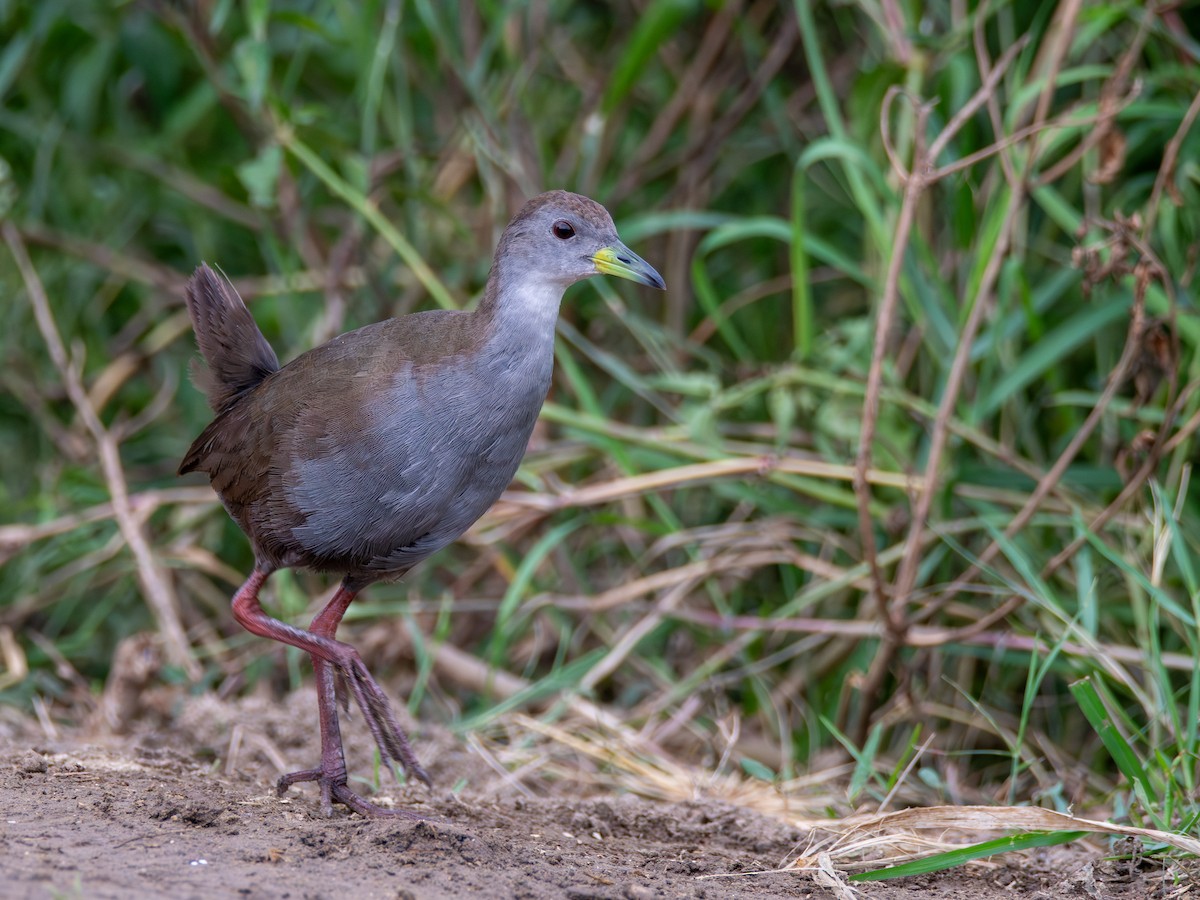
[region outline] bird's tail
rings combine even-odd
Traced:
[[[200,264],[186,286],[186,301],[200,351],[208,367],[195,365],[192,370],[193,382],[206,394],[209,404],[216,413],[222,412],[238,397],[280,368],[276,354],[259,329],[246,305],[231,284],[205,264]]]

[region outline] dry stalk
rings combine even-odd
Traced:
[[[989,0],[982,0],[975,12],[972,38],[979,72],[985,81],[990,81],[994,71],[987,49],[985,26],[988,19]],[[988,93],[986,105],[993,135],[1001,135],[1005,132],[1003,117],[1000,110],[999,92],[993,91]],[[1005,180],[1010,187],[1015,189],[1020,181],[1012,161],[1007,154],[999,151],[998,155]]]
[[[1116,116],[1127,104],[1128,100],[1118,100],[1118,95],[1124,90],[1135,62],[1140,57],[1149,32],[1149,23],[1155,16],[1151,13],[1142,18],[1138,30],[1126,51],[1122,55],[1113,76],[1102,87],[1098,103],[1097,127],[1089,130],[1073,150],[1038,176],[1037,185],[1052,184],[1072,169],[1093,149],[1112,136]],[[1140,92],[1140,86],[1135,84],[1130,92],[1133,96]]]
[[[124,540],[134,557],[139,582],[163,635],[168,657],[192,679],[200,678],[201,669],[190,653],[188,642],[177,611],[177,602],[170,584],[158,566],[132,506],[116,438],[103,424],[91,403],[78,370],[71,362],[52,314],[47,296],[27,252],[19,230],[11,221],[3,224],[3,234],[23,279],[35,317],[53,363],[63,381],[68,396],[96,444],[102,470],[112,501],[113,512]]]
[[[1090,641],[1085,633],[1081,635],[1087,642],[1066,641],[1052,645],[1037,637],[1014,634],[1004,631],[988,631],[964,634],[952,629],[934,626],[912,625],[905,632],[905,646],[920,648],[936,647],[951,643],[1035,653],[1042,659],[1056,650],[1063,656],[1092,660],[1107,658],[1120,663],[1136,666],[1145,663],[1146,654],[1143,648]],[[854,640],[879,639],[884,635],[884,628],[878,622],[862,620],[836,620],[798,617],[767,619],[751,616],[725,616],[716,612],[694,609],[678,609],[670,612],[667,617],[696,624],[718,631],[785,632],[849,638]],[[1164,651],[1160,658],[1164,668],[1189,673],[1195,667],[1192,657],[1186,653]]]
[[[912,45],[908,35],[908,28],[905,17],[896,0],[881,0],[881,10],[887,35],[892,48],[891,53],[896,62],[905,68],[911,64],[913,52]]]
[[[1026,196],[1021,185],[1013,186],[1005,217],[994,249],[985,268],[967,320],[962,331],[932,429],[923,489],[918,495],[909,528],[906,551],[897,574],[893,600],[899,620],[915,586],[919,560],[917,548],[931,509],[937,483],[937,475],[950,432],[949,423],[959,398],[969,362],[970,352],[1007,253]],[[975,108],[994,92],[1007,64],[1011,64],[1014,55],[1007,54],[990,74],[973,101]],[[1044,123],[1049,106],[1043,102],[1033,124]],[[1031,165],[1039,132],[1030,135],[1030,152],[1027,166]],[[941,148],[950,137],[942,134],[932,144]],[[967,121],[955,119],[951,121],[959,127]],[[1055,71],[1062,59],[1056,57]],[[1067,51],[1065,44],[1061,49],[1062,55]],[[1044,93],[1048,93],[1052,80]]]
[[[440,675],[470,690],[494,696],[501,700],[508,699],[532,687],[528,680],[503,670],[496,669],[480,659],[445,642],[432,647],[434,664]],[[583,720],[608,731],[633,736],[632,732],[617,715],[581,697],[556,695],[551,699],[553,703],[563,702],[572,712]]]
[[[1087,535],[1096,533],[1115,516],[1136,493],[1141,490],[1157,468],[1162,456],[1176,446],[1171,430],[1189,393],[1185,390],[1180,396],[1168,399],[1166,412],[1139,468],[1127,481],[1116,498],[1089,522],[1086,532],[1078,536],[1047,563],[1040,574],[1046,578],[1072,557],[1087,540]],[[1162,264],[1147,247],[1138,241],[1143,260],[1136,268],[1134,319],[1140,319],[1141,328],[1145,329],[1144,296],[1151,276],[1157,277],[1166,288],[1171,298],[1172,315],[1176,307],[1174,290]],[[1173,365],[1171,371],[1170,394],[1174,395],[1178,388],[1179,366]],[[1173,341],[1176,345],[1173,350],[1173,359],[1179,360],[1178,331],[1172,326]],[[1140,352],[1141,336],[1139,332],[1135,352]]]
[[[4,560],[33,542],[67,533],[86,525],[114,518],[116,514],[114,504],[110,502],[96,505],[80,511],[36,524],[13,524],[0,526],[0,561]],[[162,506],[173,505],[207,505],[213,503],[215,496],[209,487],[201,488],[179,488],[142,491],[128,495],[129,509],[139,517],[147,516]]]
[[[905,810],[879,815],[848,817],[839,824],[847,828],[840,836],[846,850],[851,838],[858,839],[868,835],[890,834],[897,838],[919,829],[933,829],[943,836],[954,831],[994,833],[1008,831],[1082,831],[1113,835],[1137,835],[1155,843],[1161,842],[1192,854],[1200,854],[1200,840],[1176,833],[1088,819],[1037,807],[944,806]]]
[[[173,294],[182,302],[182,286],[176,272],[167,266],[139,259],[116,251],[104,245],[51,229],[41,224],[32,223],[20,226],[19,235],[32,244],[50,247],[85,260],[100,269],[114,274],[123,279],[148,285],[164,293]]]
[[[1200,91],[1198,91],[1181,121],[1180,126],[1165,147],[1162,162],[1158,171],[1147,207],[1141,237],[1143,241],[1147,241],[1157,215],[1163,191],[1169,191],[1178,206],[1181,202],[1173,184],[1179,153],[1183,142],[1200,112]]]
[[[901,625],[894,619],[885,595],[883,577],[878,561],[875,544],[875,526],[872,514],[870,488],[865,474],[871,466],[872,450],[879,411],[888,338],[895,318],[900,291],[900,278],[918,202],[926,184],[923,173],[927,167],[923,141],[931,107],[927,104],[916,107],[916,142],[912,172],[898,171],[905,182],[904,198],[899,215],[876,326],[874,344],[866,388],[858,454],[856,459],[854,484],[863,552],[870,574],[870,593],[881,620],[887,624],[889,633],[900,631]],[[890,121],[889,110],[900,90],[894,87],[888,91],[884,101],[881,125],[886,136]],[[891,155],[891,142],[885,139],[884,143]],[[893,156],[893,164],[899,169],[899,162]]]
[[[1082,425],[1003,532],[1005,539],[1011,538],[1031,520],[1054,485],[1060,480],[1070,464],[1102,420],[1117,392],[1126,381],[1141,349],[1141,337],[1145,324],[1145,294],[1151,277],[1160,270],[1144,261],[1138,265],[1134,302],[1122,356],[1108,377],[1104,391]],[[1123,488],[1119,496],[1092,521],[1091,530],[1101,527],[1140,487],[1153,470],[1166,439],[1166,432],[1170,427],[1171,417],[1166,417],[1150,454],[1137,473]],[[1003,545],[999,540],[992,540],[971,564],[945,589],[938,601],[944,605],[976,577],[1000,552]],[[1023,597],[1015,596],[971,625],[950,634],[954,639],[964,639],[1001,621],[1025,603]],[[1045,574],[1053,572],[1081,547],[1085,538],[1077,538],[1047,564]]]
[[[626,171],[612,194],[618,199],[626,196],[637,188],[642,178],[640,174],[646,165],[658,156],[686,111],[702,102],[698,95],[711,89],[710,72],[730,40],[732,29],[742,11],[742,0],[735,0],[720,7],[705,31],[687,69],[672,94],[670,101],[657,114],[648,133],[640,143],[631,160],[624,163]]]
[[[600,682],[618,669],[633,652],[638,644],[668,617],[702,579],[698,577],[680,582],[667,591],[650,612],[628,628],[612,642],[610,650],[580,680],[580,691],[590,693]]]
[[[1069,113],[1050,119],[1045,122],[1026,126],[981,149],[936,169],[930,175],[930,180],[936,180],[969,168],[977,163],[996,155],[1006,160],[1001,151],[1018,144],[1034,135],[1049,130],[1084,128],[1100,125],[1113,118],[1138,98],[1141,89],[1136,86],[1116,101],[1113,109],[1080,117]],[[1051,183],[1046,178],[1038,178],[1038,184]]]
[[[1168,440],[1164,448],[1164,453],[1172,453],[1181,445],[1191,440],[1197,430],[1200,430],[1200,410],[1191,416],[1187,421],[1178,427]],[[1177,417],[1188,401],[1192,392],[1198,385],[1194,382],[1188,385],[1176,402],[1175,416]]]
[[[1104,392],[1084,423],[1052,467],[1038,483],[1030,498],[1005,529],[1004,536],[1010,539],[1031,519],[1100,422],[1120,387],[1124,382],[1139,352],[1141,331],[1144,325],[1144,296],[1149,269],[1145,267],[1137,283],[1137,295],[1122,357],[1109,376]],[[939,600],[943,604],[953,597],[999,554],[1002,544],[994,539],[967,569],[956,578]],[[973,632],[985,630],[1020,607],[1024,602],[1022,597],[1013,597],[999,608],[966,628],[953,633],[956,639],[968,638]],[[1136,40],[1120,61],[1110,87],[1105,87],[1105,97],[1112,97],[1123,88],[1141,44]],[[1053,76],[1061,65],[1061,55],[1052,60],[1050,73],[1040,99],[1035,121],[1042,119],[1048,108],[1054,84]],[[1140,481],[1136,478],[1126,485],[1120,496],[1095,521],[1102,525],[1140,486]],[[1052,560],[1047,567],[1050,573],[1063,564],[1082,544],[1082,538],[1077,540]],[[1079,0],[1066,0],[1067,13],[1072,24],[1079,11]],[[1069,31],[1064,27],[1058,31],[1060,52],[1066,53]],[[1115,114],[1121,104],[1110,101],[1102,104],[1101,115]],[[1035,157],[1034,135],[1027,160],[1025,178],[1028,179]],[[1142,242],[1138,248],[1147,260],[1154,256]],[[1153,469],[1144,463],[1138,476],[1147,477]],[[1181,142],[1185,132],[1183,124],[1175,137]],[[1163,442],[1161,432],[1155,446],[1161,450]],[[1161,166],[1156,185],[1164,178]],[[1165,153],[1163,167],[1171,161]],[[1145,29],[1144,22],[1139,37]]]
[[[618,478],[577,488],[569,487],[557,493],[536,493],[525,491],[506,492],[500,502],[506,506],[552,512],[564,509],[606,504],[651,492],[667,490],[710,481],[741,478],[748,475],[766,477],[775,472],[827,480],[853,481],[860,476],[866,484],[903,489],[919,488],[920,482],[909,475],[877,469],[867,470],[860,475],[853,467],[818,460],[771,456],[740,457],[686,465]],[[507,510],[503,508],[488,517],[492,520],[501,519]]]
[[[633,580],[623,582],[614,588],[588,598],[580,598],[579,603],[592,613],[600,612],[622,606],[642,596],[672,588],[682,583],[705,579],[722,572],[757,569],[773,565],[795,565],[804,568],[813,558],[789,548],[742,553],[732,552],[720,554],[711,559],[701,560],[655,573]],[[556,606],[569,607],[577,605],[569,598],[547,598],[546,602]],[[833,574],[827,563],[822,566],[826,574]]]
[[[1060,9],[1052,40],[1047,42],[1041,62],[1046,75],[1045,87],[1039,98],[1032,124],[1022,130],[1030,136],[1024,175],[1009,180],[1013,194],[995,251],[985,271],[972,313],[962,333],[951,373],[932,431],[929,457],[909,532],[910,547],[901,560],[881,648],[864,687],[864,706],[869,708],[873,688],[886,670],[897,648],[897,627],[903,625],[903,610],[915,586],[917,567],[916,545],[920,542],[929,515],[937,471],[950,427],[950,415],[960,391],[970,347],[981,320],[985,299],[991,292],[999,272],[1005,249],[1010,243],[1035,160],[1038,137],[1043,130],[1065,121],[1049,122],[1047,116],[1057,74],[1063,62],[1080,8],[1079,0],[1066,0]],[[1135,361],[1144,320],[1143,307],[1139,300],[1135,306],[1124,354],[1110,377],[1104,393],[1083,426],[1052,467],[1039,480],[1035,490],[1004,531],[1010,538],[1031,519],[1100,421]],[[1122,101],[1114,99],[1126,82],[1136,48],[1129,48],[1106,90],[1098,113],[1093,119],[1101,125],[1097,132],[1109,127],[1114,116],[1137,92],[1136,88]],[[1101,526],[1136,492],[1152,472],[1165,444],[1167,424],[1159,431],[1149,457],[1116,501],[1098,515],[1093,527]],[[945,640],[969,641],[1022,605],[1023,598],[1017,596],[966,628],[942,633]],[[1000,552],[1001,542],[995,539],[966,571],[960,575],[939,600],[940,607],[960,591]],[[996,125],[1000,120],[993,90],[1004,64],[990,69],[977,34],[977,53],[986,82],[981,90]],[[1002,150],[1015,141],[1012,135],[985,150],[985,155],[998,151],[1010,177],[1010,166]],[[1200,108],[1198,97],[1176,136],[1176,143],[1180,142]],[[1077,541],[1046,566],[1049,573],[1063,563],[1082,542]],[[927,178],[939,177],[961,168],[961,162],[929,174]],[[1170,151],[1164,158],[1164,170],[1174,163]],[[942,147],[947,137],[941,134],[932,146]],[[1143,244],[1143,260],[1154,257]],[[874,548],[868,547],[864,554],[870,559]],[[1157,184],[1166,182],[1161,169]],[[872,414],[868,406],[863,422]],[[1138,287],[1144,295],[1144,280]]]
[[[932,431],[923,484],[918,491],[908,537],[889,602],[885,596],[874,545],[874,526],[869,513],[869,493],[864,480],[855,483],[863,551],[872,575],[874,602],[888,628],[861,689],[862,701],[858,723],[858,738],[864,738],[877,693],[908,628],[905,611],[916,580],[919,547],[932,504],[941,458],[950,433],[950,420],[966,374],[970,350],[1006,253],[1021,205],[1021,192],[1014,189],[994,254],[990,257],[958,345]],[[867,385],[857,469],[864,473],[869,465],[882,384],[883,363],[900,289],[900,278],[919,197],[930,184],[936,157],[968,120],[967,111],[975,111],[988,100],[1020,48],[1019,43],[1010,48],[965,107],[926,148],[924,144],[930,105],[917,105],[912,171],[905,172],[889,142],[890,106],[898,92],[894,88],[886,95],[881,114],[881,128],[890,160],[906,184],[876,326],[875,341]]]

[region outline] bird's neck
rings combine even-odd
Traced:
[[[553,348],[555,328],[564,287],[559,283],[536,278],[523,273],[512,273],[505,270],[502,264],[496,264],[490,274],[478,312],[486,324],[491,342],[511,344],[526,354],[551,353]]]

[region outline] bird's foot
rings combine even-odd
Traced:
[[[351,650],[348,658],[334,663],[338,672],[349,686],[380,751],[385,760],[394,760],[402,766],[408,778],[420,780],[428,787],[432,787],[432,780],[417,759],[405,732],[399,723],[384,692],[371,675],[357,652]]]
[[[277,796],[283,796],[291,785],[303,782],[314,781],[318,782],[321,793],[321,806],[323,815],[329,818],[332,814],[332,806],[334,802],[340,803],[364,817],[398,817],[416,820],[423,820],[427,817],[415,812],[402,809],[390,809],[371,803],[349,789],[345,772],[327,775],[322,768],[314,768],[286,774],[279,778],[276,787]]]

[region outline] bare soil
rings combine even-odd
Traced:
[[[785,822],[718,802],[661,803],[630,796],[583,797],[580,785],[562,783],[547,796],[526,796],[507,773],[497,772],[455,735],[422,729],[413,737],[439,789],[394,785],[386,773],[372,799],[421,813],[427,820],[365,820],[336,806],[333,818],[322,818],[315,788],[307,784],[280,799],[272,788],[280,766],[298,768],[316,763],[318,747],[312,694],[301,694],[280,705],[252,699],[229,705],[205,696],[181,702],[153,729],[118,738],[79,730],[55,734],[9,723],[0,728],[0,896],[43,898],[434,898],[463,896],[529,898],[707,898],[851,896],[815,881],[812,873],[786,868],[804,846],[808,836]],[[1172,888],[1154,868],[1130,872],[1104,861],[1098,848],[1079,845],[921,877],[854,886],[861,896],[885,898],[1127,898],[1171,895]],[[361,775],[372,773],[355,734],[351,763]]]

